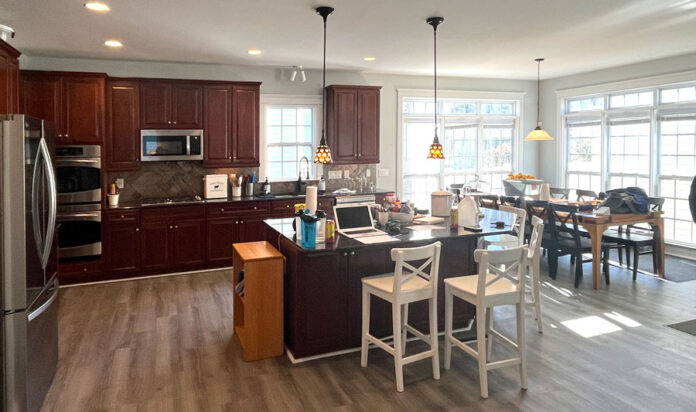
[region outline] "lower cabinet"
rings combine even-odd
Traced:
[[[179,220],[174,223],[174,227],[169,238],[172,250],[171,263],[177,266],[193,266],[205,264],[205,255],[204,251],[205,245],[205,219],[192,219],[190,220]]]
[[[166,221],[158,222],[149,222],[145,221],[142,226],[142,268],[148,270],[159,270],[167,268],[170,263],[170,247],[169,243],[170,237],[170,223]]]
[[[209,264],[217,266],[231,266],[233,261],[233,244],[239,241],[239,218],[218,218],[207,220],[207,257]]]

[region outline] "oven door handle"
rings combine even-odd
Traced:
[[[31,322],[45,312],[54,302],[57,298],[59,293],[58,280],[55,280],[53,284],[49,290],[53,290],[51,297],[40,306],[28,314],[28,322]]]
[[[47,266],[53,244],[56,227],[57,209],[57,194],[56,179],[51,158],[45,139],[42,138],[40,144],[40,149],[43,153],[42,159],[43,159],[45,171],[45,179],[47,180],[49,192],[49,211],[48,222],[44,242],[44,246],[42,255],[42,266],[44,270]]]
[[[93,213],[71,213],[61,214],[57,215],[58,221],[63,221],[84,220],[97,221],[101,221],[101,214],[97,212]],[[88,217],[90,219],[84,219]]]
[[[100,163],[100,159],[58,159],[57,158],[56,163],[62,165],[68,163],[88,163],[92,164],[96,163]]]

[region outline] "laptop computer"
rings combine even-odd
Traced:
[[[345,204],[341,205],[336,205],[333,207],[336,220],[336,227],[338,232],[348,237],[354,238],[372,236],[379,236],[386,235],[386,232],[374,228],[374,222],[371,213],[369,204]]]

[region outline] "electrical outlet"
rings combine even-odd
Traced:
[[[389,175],[389,169],[387,168],[380,168],[379,167],[378,172],[379,177],[388,177]]]
[[[366,172],[366,177],[369,177],[367,178],[371,177],[371,169],[367,169]]]
[[[342,175],[342,171],[338,170],[331,170],[333,171],[329,171],[328,176],[329,179],[341,179]]]
[[[346,179],[350,178],[350,171],[348,170],[344,170],[343,173],[343,178]]]
[[[119,189],[123,189],[124,187],[124,179],[122,178],[117,178],[115,181],[116,187]]]

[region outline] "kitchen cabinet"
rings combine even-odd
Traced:
[[[258,167],[260,163],[259,120],[259,100],[260,88],[258,84],[252,85],[233,85],[232,108],[232,155],[233,165],[239,167]]]
[[[23,113],[56,123],[57,144],[101,144],[104,139],[105,95],[105,74],[93,73],[27,71],[20,71],[20,103]]]
[[[203,128],[202,113],[203,90],[201,85],[176,82],[158,82],[141,81],[141,129],[199,129]]]
[[[356,86],[334,85],[327,87],[327,123],[326,128],[328,145],[332,149],[333,164],[352,164],[379,163],[380,121],[380,86]]]
[[[112,171],[138,170],[140,166],[140,90],[138,82],[123,80],[108,80],[106,97],[107,103],[107,137],[105,147],[105,154],[107,170]]]
[[[232,163],[232,88],[227,86],[208,86],[203,88],[203,111],[204,147],[204,158],[203,163],[204,167],[230,167]]]
[[[19,64],[18,60],[20,52],[4,41],[0,39],[0,113],[6,114],[19,113]]]
[[[104,212],[103,246],[107,273],[115,275],[132,274],[141,268],[141,247],[140,224],[140,214],[138,210],[130,211],[113,210]]]
[[[172,206],[157,208],[147,208],[142,211],[142,268],[150,270],[160,270],[169,269],[177,271],[188,268],[202,266],[205,262],[205,213],[204,206]]]
[[[230,217],[225,218],[209,219],[207,222],[207,260],[210,265],[221,266],[231,266],[233,263],[233,244],[239,242],[239,235],[240,227],[238,218]]]

